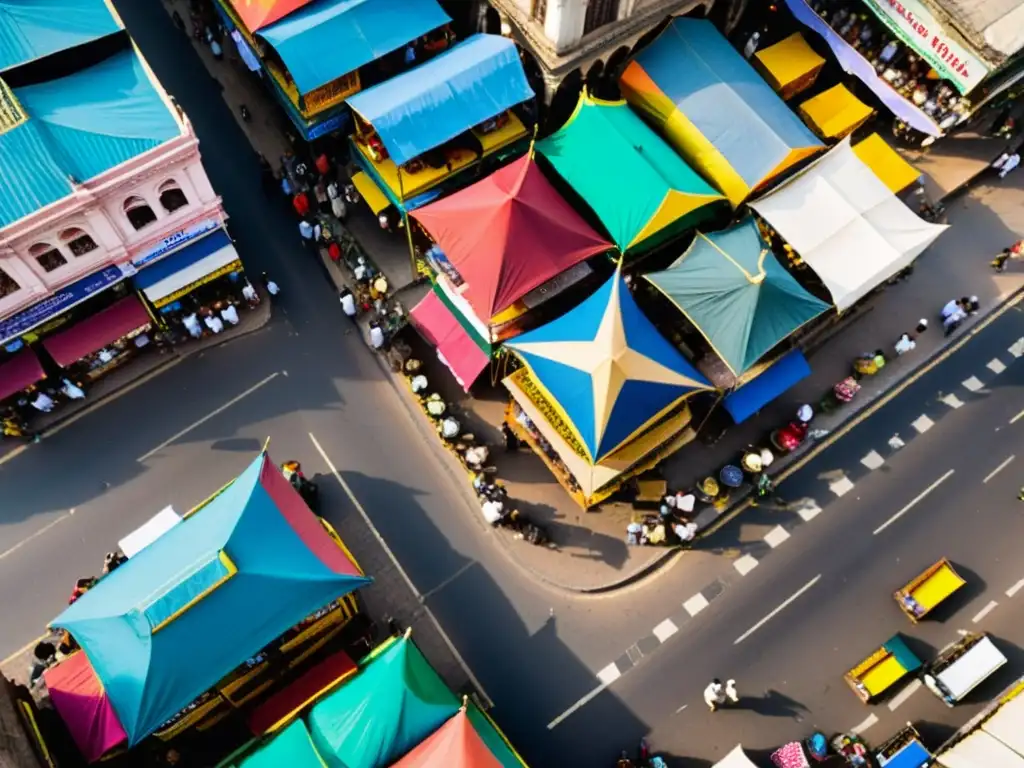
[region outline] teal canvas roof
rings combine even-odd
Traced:
[[[238,666],[314,612],[369,582],[331,537],[265,452],[210,502],[105,577],[54,620],[52,625],[68,630],[83,648],[132,746],[138,743]]]
[[[309,768],[323,768],[324,764],[312,743],[310,735],[302,719],[297,719],[267,743],[263,745],[237,764],[237,768]]]
[[[37,124],[46,137],[54,160],[78,182],[84,182],[179,135],[181,129],[170,108],[153,85],[142,63],[132,50],[126,49],[93,66],[62,78],[13,90],[30,121]]]
[[[0,0],[0,72],[106,36],[122,29],[103,0]]]
[[[67,174],[51,155],[47,140],[38,123],[31,120],[0,134],[0,221],[0,228],[7,226],[42,208],[63,198],[73,191]]]
[[[301,94],[307,93],[365,65],[446,24],[451,20],[435,0],[317,0],[276,22],[259,30],[258,35],[266,40],[281,57]]]
[[[829,309],[829,305],[810,294],[780,265],[763,239],[754,220],[748,216],[744,221],[724,231],[708,234],[699,233],[688,250],[669,269],[647,275],[647,279],[672,300],[702,334],[735,375],[739,375],[751,368],[770,350],[804,324]]]

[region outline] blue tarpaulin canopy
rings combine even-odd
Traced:
[[[442,144],[474,126],[535,96],[527,81],[516,45],[505,37],[479,34],[468,38],[430,61],[351,97],[348,102],[352,109],[376,130],[393,161],[399,165]]]
[[[369,582],[345,552],[336,544],[265,452],[213,500],[105,577],[54,620],[52,625],[68,630],[83,648],[132,745],[139,742],[239,665],[315,611]]]
[[[120,26],[103,0],[0,0],[0,72],[91,41],[122,30]]]
[[[806,359],[799,350],[792,350],[773,364],[758,376],[726,396],[723,403],[724,407],[737,424],[744,421],[800,381],[810,375],[811,369]]]
[[[435,0],[319,0],[258,31],[258,35],[266,40],[281,57],[301,94],[307,93],[365,65],[451,21]]]
[[[595,464],[670,411],[692,392],[711,388],[710,384],[658,331],[640,310],[621,276],[616,274],[588,299],[562,317],[506,343],[528,366],[536,383],[543,387],[563,411]]]

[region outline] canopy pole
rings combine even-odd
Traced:
[[[724,393],[719,393],[718,397],[695,431],[695,435],[699,436],[702,430],[718,406],[724,399]]]
[[[271,439],[269,435],[265,441],[263,447],[261,451],[262,454],[266,454],[268,450],[269,444]]]
[[[410,255],[410,261],[412,273],[412,282],[416,282],[419,273],[418,264],[416,259],[411,230],[411,224],[408,212],[405,206],[404,184],[403,183],[401,166],[396,163],[396,168],[399,185],[400,208],[402,213],[403,221],[407,234],[407,239]]]

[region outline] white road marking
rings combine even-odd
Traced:
[[[16,543],[0,554],[0,561],[15,552],[28,543],[42,535],[73,514],[73,510],[61,515],[23,539]]]
[[[983,483],[986,483],[1007,466],[1015,459],[1015,455],[1011,455],[1000,464],[991,472],[983,479]]]
[[[915,679],[907,685],[896,695],[888,702],[888,707],[890,711],[894,711],[905,702],[922,687],[922,683]]]
[[[1024,355],[1024,336],[1008,348],[1008,351],[1013,357],[1018,358]]]
[[[763,540],[773,549],[777,547],[784,542],[790,537],[790,533],[780,525],[774,528],[765,535]]]
[[[613,662],[598,672],[596,676],[600,682],[607,686],[611,684],[621,676],[621,672],[616,663]]]
[[[819,574],[798,590],[733,642],[737,646],[776,616],[810,589],[821,579],[821,575]]]
[[[956,395],[951,393],[940,398],[943,403],[953,409],[958,409],[964,405],[963,401]]]
[[[691,617],[695,616],[703,610],[710,604],[707,598],[701,593],[697,593],[682,604],[684,608]]]
[[[685,710],[688,706],[688,704],[684,704],[675,711],[675,714],[678,714]]]
[[[922,415],[912,423],[913,428],[920,434],[927,432],[935,423],[926,415]]]
[[[841,497],[853,489],[854,483],[847,477],[844,475],[829,484],[829,488],[837,497]]]
[[[1024,589],[1024,579],[1021,579],[1009,588],[1005,593],[1008,598],[1011,598],[1018,592],[1022,589]]]
[[[744,576],[752,570],[758,565],[758,561],[751,555],[747,554],[733,562],[733,566],[740,574]]]
[[[1005,370],[1007,366],[998,358],[994,358],[985,366],[995,374],[999,374]]]
[[[875,715],[871,713],[864,721],[849,730],[856,735],[860,735],[865,731],[879,722],[879,718]]]
[[[859,461],[868,469],[872,471],[879,468],[884,465],[885,461],[883,457],[878,453],[876,451],[872,450]]]
[[[330,472],[339,484],[369,530],[413,595],[447,647],[463,670],[482,698],[489,704],[493,706],[492,700],[438,621],[422,595],[396,557],[370,518],[365,509],[313,434],[308,432],[309,438]]]
[[[1012,425],[1022,418],[1024,418],[1024,410],[1020,412],[1011,419],[1009,423]]]
[[[998,606],[998,604],[995,600],[991,601],[976,614],[972,619],[972,623],[976,624],[983,620],[988,614]]]
[[[666,619],[655,627],[653,631],[654,636],[662,643],[663,643],[678,631],[678,627],[670,619]]]
[[[547,726],[547,730],[552,730],[570,716],[588,703],[605,690],[609,686],[606,684],[601,684],[580,699],[570,707],[550,722]]]
[[[955,469],[951,469],[912,500],[905,506],[874,531],[872,535],[877,535],[883,531],[890,525],[901,517],[915,505],[923,499],[943,482],[955,473]]]
[[[280,372],[274,372],[226,403],[177,433],[136,460],[137,462],[142,463],[154,455],[190,432],[228,409],[261,388],[280,375]]]
[[[822,508],[812,499],[807,499],[799,503],[800,507],[796,510],[798,515],[806,522],[808,522],[813,519],[822,512]]]
[[[977,392],[983,389],[984,385],[976,376],[972,376],[962,382],[962,385],[970,391]]]

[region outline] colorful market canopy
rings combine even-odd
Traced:
[[[375,129],[393,161],[399,165],[448,141],[474,126],[534,97],[534,92],[527,82],[516,44],[512,40],[499,36],[477,33],[424,64],[359,93],[347,100],[350,107]]]
[[[313,3],[260,30],[259,35],[271,45],[281,58],[301,94],[305,94],[387,54],[450,22],[449,18],[435,0],[318,0]]]
[[[316,0],[228,0],[232,8],[244,24],[249,32],[255,32],[281,19],[297,10],[316,2]]]
[[[713,216],[724,203],[723,198],[695,172],[622,101],[612,102],[599,100],[583,93],[571,118],[554,134],[535,145],[558,173],[592,209],[621,251],[638,250],[662,242],[681,230],[695,226]]]
[[[810,366],[800,350],[794,349],[772,363],[754,378],[748,381],[724,397],[723,406],[737,424],[741,423],[781,395],[797,383],[811,374]]]
[[[297,719],[272,739],[237,764],[237,768],[309,768],[324,768],[324,762],[315,748],[305,724],[301,719]]]
[[[503,768],[502,764],[489,749],[471,722],[464,706],[457,714],[400,760],[394,764],[393,768],[435,768],[440,765],[449,768]]]
[[[315,746],[329,768],[386,768],[430,735],[459,710],[459,702],[407,635],[380,647],[362,662],[359,674],[313,707],[307,717]]]
[[[947,227],[923,221],[901,202],[855,154],[846,139],[800,174],[749,205],[790,244],[819,276],[829,290],[838,309],[845,310],[887,279],[911,264]]]
[[[853,146],[853,151],[862,162],[869,167],[893,194],[900,194],[921,178],[921,172],[904,160],[901,155],[888,144],[877,133],[873,133]]]
[[[830,308],[806,291],[778,262],[762,238],[752,216],[728,229],[710,234],[699,233],[688,250],[669,269],[647,275],[647,279],[672,301],[704,336],[733,373],[738,376],[751,368],[769,351],[803,325]]]
[[[211,501],[104,578],[51,623],[70,632],[85,651],[132,745],[138,743],[225,675],[315,611],[370,581],[333,540],[264,452],[245,471]]]
[[[490,362],[489,354],[463,326],[455,315],[447,306],[436,288],[422,299],[410,312],[410,319],[427,340],[436,348],[438,357],[449,369],[464,391],[468,391],[470,387]]]
[[[797,31],[781,41],[756,52],[753,59],[755,65],[773,88],[783,99],[787,99],[808,87],[813,83],[825,63],[825,59],[818,55],[807,43],[805,38]]]
[[[104,0],[0,0],[0,72],[104,37],[122,29]]]
[[[421,223],[467,285],[463,294],[479,317],[487,321],[539,286],[578,263],[611,248],[553,188],[530,156],[524,156],[468,187],[413,212],[411,216]]]
[[[802,102],[799,107],[800,114],[817,135],[826,140],[838,139],[847,136],[872,116],[873,109],[859,100],[841,83]]]
[[[126,741],[127,736],[85,652],[76,652],[44,671],[44,679],[51,703],[60,716],[77,747],[87,762],[94,762],[107,752]]]
[[[616,274],[588,299],[562,317],[506,343],[526,364],[536,381],[561,408],[589,454],[592,463],[596,463],[654,423],[694,392],[712,387],[660,333],[640,311],[621,276]]]
[[[624,97],[659,126],[667,138],[697,170],[710,180],[737,206],[761,186],[822,149],[822,145],[710,21],[676,17],[658,38],[627,64],[620,81]]]

